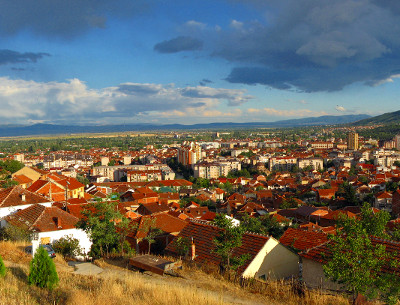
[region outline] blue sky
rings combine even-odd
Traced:
[[[33,0],[0,0],[0,107],[0,119],[3,124],[44,122],[69,124],[180,123],[275,121],[284,119],[326,115],[357,114],[363,113],[373,115],[399,110],[398,102],[400,77],[400,2],[393,0],[280,0],[215,0],[211,1],[101,0]]]

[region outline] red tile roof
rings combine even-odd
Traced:
[[[49,202],[48,199],[38,194],[29,191],[25,189],[20,186],[14,186],[16,187],[11,187],[0,191],[0,208],[5,207],[24,205],[38,203],[42,203]]]
[[[17,184],[25,184],[33,182],[33,180],[28,177],[24,175],[17,175],[12,178],[17,182],[19,183]]]
[[[177,237],[193,238],[195,246],[195,252],[196,256],[195,261],[202,263],[210,263],[215,265],[219,265],[221,261],[220,257],[214,253],[215,247],[213,240],[224,229],[203,222],[199,222],[190,222],[180,233]],[[242,266],[238,268],[238,273],[243,273],[250,263],[269,239],[270,237],[256,234],[244,233],[242,240],[242,245],[233,251],[233,256],[238,256],[249,253],[250,257]],[[167,246],[166,251],[170,253],[177,254],[175,249],[174,242],[172,242]]]
[[[281,237],[279,241],[286,246],[292,247],[299,250],[304,250],[312,248],[327,242],[328,239],[327,234],[310,231],[306,231],[301,229],[288,228]]]
[[[146,236],[148,232],[148,228],[146,228],[146,222],[150,221],[154,219],[155,223],[155,227],[161,230],[166,233],[175,233],[179,232],[188,225],[188,222],[181,219],[177,217],[173,216],[168,213],[160,213],[156,214],[147,216],[143,216],[140,218],[140,222],[138,227],[134,235],[137,238],[142,238]]]
[[[57,207],[46,207],[39,204],[35,204],[31,206],[6,217],[5,220],[9,223],[15,226],[30,230],[36,230],[34,231],[44,232],[60,230],[71,229],[75,228],[75,224],[78,222],[78,218],[64,211]]]

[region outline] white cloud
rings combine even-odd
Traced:
[[[327,115],[329,114],[324,111],[315,111],[307,109],[300,109],[284,110],[272,108],[264,108],[260,109],[256,108],[250,108],[246,111],[250,114],[255,115],[266,115],[284,117],[308,117],[319,116]]]
[[[230,24],[230,28],[231,27],[237,30],[244,28],[243,27],[243,22],[241,22],[236,20],[232,20]]]
[[[337,105],[335,108],[336,110],[340,112],[344,112],[347,111],[346,108],[342,107],[344,106]]]
[[[193,20],[190,20],[185,23],[186,26],[191,27],[203,29],[207,26],[205,25],[207,24]]]
[[[239,105],[253,98],[246,94],[246,90],[239,90],[219,88],[213,88],[204,86],[177,88],[174,84],[126,83],[113,87],[98,89],[91,89],[82,81],[78,79],[73,79],[66,82],[55,82],[41,83],[33,81],[19,80],[13,80],[3,76],[0,80],[0,120],[4,123],[24,123],[28,121],[57,122],[72,124],[99,122],[117,124],[121,120],[126,122],[135,120],[146,121],[149,116],[156,117],[181,117],[190,122],[191,117],[207,117],[218,114],[216,107],[230,105]],[[231,110],[227,110],[226,114],[219,115],[226,116]]]
[[[386,83],[393,83],[395,78],[400,78],[400,74],[394,74],[396,75],[391,75],[391,76],[385,79],[377,81],[369,82],[367,82],[367,84],[373,87],[379,86]]]

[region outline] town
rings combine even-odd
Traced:
[[[394,288],[400,268],[399,264],[388,264],[400,260],[400,135],[395,134],[384,140],[372,137],[374,131],[382,126],[362,126],[356,127],[327,126],[307,128],[174,132],[135,133],[82,138],[15,139],[2,141],[0,206],[1,236],[3,240],[24,240],[31,245],[32,256],[42,245],[49,245],[69,259],[86,260],[114,256],[130,258],[130,265],[153,271],[160,268],[151,266],[151,257],[166,256],[201,265],[214,266],[215,270],[244,279],[255,279],[264,284],[272,280],[297,281],[306,289],[352,293],[355,300],[377,290],[381,299],[386,296],[379,286],[373,287],[367,274],[359,284],[343,276],[337,266],[346,269],[345,259],[336,256],[344,250],[354,253],[360,251],[376,257],[368,262],[375,270],[359,269],[354,274],[369,272],[369,277],[395,276],[389,282]],[[351,244],[357,237],[367,244],[353,248]],[[75,249],[64,245],[74,243]]]

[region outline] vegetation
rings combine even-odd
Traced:
[[[78,256],[82,254],[82,251],[79,244],[79,240],[70,236],[64,236],[66,237],[62,237],[55,242],[54,242],[52,246],[55,251],[56,252],[60,254],[65,258],[66,257],[74,257]]]
[[[7,259],[6,264],[9,270],[6,275],[5,281],[0,282],[0,305],[4,299],[7,305],[18,305],[22,304],[39,305],[106,305],[129,304],[169,304],[184,305],[189,304],[206,305],[225,305],[234,303],[290,305],[326,305],[330,304],[349,305],[348,299],[340,295],[326,294],[318,290],[304,290],[298,294],[298,287],[291,282],[275,281],[270,281],[266,284],[258,281],[248,281],[243,288],[237,283],[229,282],[219,274],[209,270],[207,265],[202,270],[191,264],[185,264],[181,272],[182,278],[165,277],[155,278],[132,272],[115,266],[116,260],[105,261],[101,263],[101,267],[106,271],[98,275],[87,276],[70,273],[70,269],[60,256],[55,258],[60,283],[51,291],[28,285],[26,279],[28,275],[30,257],[21,251],[26,244],[7,242],[0,242],[0,255]]]
[[[0,240],[19,241],[30,241],[30,235],[29,231],[23,229],[12,225],[8,225],[8,226],[0,228]]]
[[[395,304],[400,294],[399,277],[390,274],[382,272],[383,267],[387,265],[394,267],[398,267],[399,263],[387,252],[384,245],[377,245],[373,244],[370,236],[385,236],[384,228],[389,216],[383,212],[373,214],[367,204],[362,208],[361,221],[343,216],[338,220],[338,228],[335,235],[331,235],[332,245],[332,256],[324,267],[324,271],[327,277],[340,284],[347,290],[352,293],[354,300],[359,293],[371,298],[379,296],[389,303]]]
[[[11,174],[16,172],[24,167],[24,164],[18,161],[10,159],[11,160],[0,161],[0,168],[4,171],[10,172]]]
[[[240,226],[246,231],[266,235],[270,235],[277,239],[281,237],[285,231],[289,226],[289,224],[283,224],[279,223],[276,219],[268,215],[263,216],[259,218],[250,217],[248,214],[244,214],[241,220]]]
[[[59,280],[55,265],[51,258],[49,256],[47,252],[43,247],[39,247],[36,252],[31,262],[30,267],[30,272],[28,278],[28,283],[31,285],[35,285],[41,288],[46,288],[51,290],[58,284]]]
[[[217,214],[214,220],[214,224],[223,229],[219,235],[214,239],[215,248],[214,252],[221,257],[221,271],[230,273],[230,270],[235,270],[242,265],[248,259],[248,255],[234,256],[233,257],[233,253],[236,248],[241,246],[244,232],[243,228],[240,226],[235,226],[230,218],[223,214]]]
[[[345,181],[344,183],[340,185],[339,191],[338,193],[345,198],[346,202],[347,205],[352,206],[356,206],[360,204],[360,203],[356,195],[355,189],[353,187],[349,182]]]
[[[146,236],[142,239],[145,240],[148,244],[148,254],[150,254],[151,249],[151,245],[155,243],[156,239],[155,238],[163,233],[163,231],[157,228],[156,225],[156,220],[155,218],[149,219],[151,218],[144,218],[143,224],[142,225],[139,230],[141,230]]]
[[[123,255],[125,250],[132,252],[129,246],[125,241],[127,231],[132,231],[135,227],[128,218],[124,217],[117,208],[118,201],[104,200],[100,200],[90,205],[83,213],[86,217],[78,222],[77,227],[82,229],[88,233],[91,239],[92,245],[90,255],[94,257],[104,256],[104,255],[108,257],[111,253],[119,253]]]
[[[4,278],[6,274],[7,270],[3,261],[2,257],[0,255],[0,278]]]
[[[177,252],[180,257],[184,257],[186,258],[189,252],[191,245],[191,241],[186,237],[179,237],[174,240],[175,248]]]

